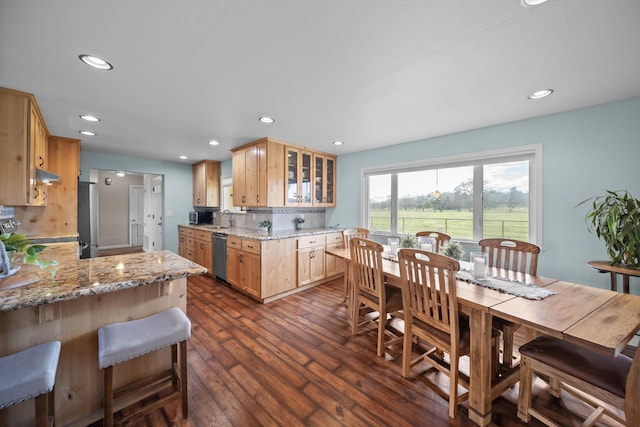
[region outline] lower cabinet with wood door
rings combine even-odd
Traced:
[[[295,239],[253,240],[230,235],[227,239],[227,282],[233,287],[259,300],[266,302],[276,296],[280,296],[296,287]]]
[[[212,231],[194,229],[190,227],[179,226],[179,255],[206,268],[208,276],[213,276],[212,238]]]

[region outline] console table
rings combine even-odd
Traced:
[[[623,293],[629,293],[629,277],[631,276],[640,277],[640,268],[631,268],[619,265],[612,265],[607,261],[589,261],[588,265],[596,269],[602,273],[609,272],[611,280],[611,291],[617,291],[617,274],[621,275],[623,279]]]

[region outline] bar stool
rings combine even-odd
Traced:
[[[0,410],[29,399],[35,398],[36,426],[40,427],[49,425],[49,417],[53,418],[53,426],[55,422],[54,386],[61,345],[60,341],[52,341],[0,358]]]
[[[177,306],[157,314],[141,319],[107,325],[98,330],[99,345],[99,367],[104,370],[104,426],[111,427],[114,422],[114,398],[124,398],[146,387],[154,386],[158,389],[170,380],[173,392],[139,408],[118,421],[123,423],[137,417],[151,412],[174,400],[180,399],[183,418],[188,419],[187,375],[186,342],[190,337],[191,322]],[[113,389],[113,370],[115,365],[161,349],[171,345],[171,368],[156,375],[139,380],[132,384],[126,385],[117,390]]]

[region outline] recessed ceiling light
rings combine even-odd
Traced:
[[[548,0],[521,0],[521,2],[522,6],[527,7],[532,6],[536,6],[544,3]]]
[[[106,61],[100,58],[93,56],[85,54],[79,55],[79,59],[86,64],[94,68],[102,70],[112,70],[113,66]]]
[[[179,158],[183,160],[189,159],[188,158],[188,157],[184,155],[180,155]]]
[[[343,145],[343,142],[338,140],[337,140],[332,143],[332,144],[337,146],[342,145]]]
[[[210,140],[209,143],[210,145],[215,146],[219,145],[219,142],[216,140]]]
[[[99,122],[100,120],[99,118],[91,115],[80,115],[79,117],[83,119],[84,120],[91,122]]]
[[[96,134],[95,132],[83,130],[78,132],[82,134],[82,135],[89,136],[95,136]]]
[[[272,118],[267,116],[263,116],[259,118],[259,121],[263,123],[269,124],[274,122],[275,120]]]
[[[115,175],[119,177],[123,177],[127,174],[123,171],[118,171],[114,174],[117,174]]]
[[[543,89],[545,90],[540,90],[535,92],[528,96],[528,99],[533,99],[531,100],[540,99],[546,97],[552,94],[554,90],[550,89]]]

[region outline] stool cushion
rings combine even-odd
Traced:
[[[50,392],[54,386],[61,345],[60,341],[51,341],[8,356],[0,358],[0,409],[10,406],[21,401],[30,399],[42,394]]]
[[[120,363],[177,343],[189,339],[191,330],[191,323],[185,314],[176,306],[163,312],[141,319],[107,325],[99,329],[98,333],[99,343],[99,365],[101,369]]]
[[[547,336],[541,336],[519,348],[521,354],[550,366],[582,380],[599,388],[610,392],[620,397],[625,397],[626,379],[633,360],[622,354],[615,357],[611,357],[598,353],[587,348]]]

